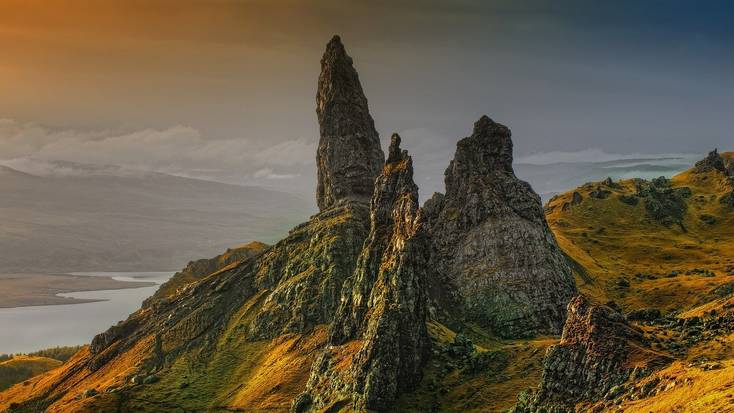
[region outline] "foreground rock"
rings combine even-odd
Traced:
[[[436,299],[458,316],[492,329],[495,334],[505,337],[529,336],[538,333],[559,334],[563,325],[566,305],[576,291],[572,273],[546,222],[540,199],[527,183],[520,180],[514,175],[511,134],[508,128],[484,116],[474,124],[473,135],[458,142],[455,156],[445,173],[446,194],[435,194],[424,207],[432,242],[433,256],[432,268],[446,279],[437,280],[438,285],[432,289],[435,295],[445,295]],[[446,296],[447,285],[453,292]]]
[[[610,402],[623,392],[622,384],[634,374],[642,375],[669,362],[666,357],[651,351],[641,330],[629,324],[621,313],[607,306],[591,304],[585,297],[579,295],[568,304],[568,315],[560,343],[548,349],[544,362],[543,378],[537,393],[523,398],[514,410],[515,413],[526,412],[552,412],[557,413],[574,412],[578,403],[590,404]]]
[[[371,230],[358,262],[357,269],[344,285],[341,303],[331,328],[329,346],[314,365],[306,392],[297,398],[292,409],[296,412],[345,410],[361,412],[386,410],[399,393],[413,388],[421,378],[421,372],[430,344],[426,328],[427,298],[426,286],[427,244],[418,205],[418,189],[413,180],[412,162],[406,151],[400,151],[400,136],[393,135],[388,159],[382,174],[378,177],[371,205]]]
[[[347,55],[339,37],[335,36],[328,44],[321,62],[321,72],[318,83],[317,100],[317,112],[320,129],[320,139],[317,154],[318,181],[317,188],[317,204],[321,210],[327,209],[342,200],[354,200],[368,203],[373,193],[374,181],[384,164],[384,155],[380,146],[379,137],[368,109],[368,105],[351,58]]]

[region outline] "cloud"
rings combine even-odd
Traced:
[[[300,176],[300,174],[280,174],[276,173],[270,168],[265,168],[259,170],[254,173],[254,178],[262,178],[279,180],[282,179],[291,179],[296,178]]]
[[[46,175],[54,174],[59,175],[101,173],[130,173],[141,170],[159,172],[231,183],[272,185],[274,181],[280,181],[280,185],[287,185],[286,181],[299,179],[311,174],[314,167],[315,142],[304,139],[299,139],[269,143],[264,139],[233,138],[229,139],[208,139],[198,130],[189,126],[177,125],[163,129],[147,129],[125,132],[110,130],[87,131],[65,130],[55,130],[32,123],[23,123],[10,119],[0,119],[0,162],[25,172]],[[78,164],[99,166],[97,168],[83,167]],[[303,183],[294,183],[294,187],[302,187]],[[110,169],[111,164],[119,167]]]

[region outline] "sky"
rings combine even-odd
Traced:
[[[421,195],[442,189],[442,175],[457,140],[470,134],[473,122],[484,114],[512,128],[516,161],[540,166],[556,163],[593,163],[617,159],[689,157],[714,149],[734,150],[731,127],[734,98],[734,4],[726,1],[627,0],[613,1],[347,1],[37,0],[2,0],[0,8],[0,163],[47,170],[53,160],[128,166],[232,183],[260,185],[312,193],[315,187],[315,152],[318,136],[315,112],[315,93],[321,53],[331,36],[339,33],[357,68],[384,146],[392,132],[399,132],[413,157]]]

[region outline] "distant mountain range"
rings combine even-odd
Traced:
[[[181,268],[192,258],[214,256],[226,249],[250,240],[274,241],[285,235],[290,228],[313,212],[312,201],[290,194],[263,188],[232,185],[110,166],[85,165],[66,162],[45,162],[45,168],[31,174],[0,164],[0,272],[131,271],[171,270]]]

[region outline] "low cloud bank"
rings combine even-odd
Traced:
[[[179,125],[163,129],[148,129],[124,132],[112,130],[91,131],[55,130],[32,123],[24,123],[9,119],[0,119],[0,163],[28,173],[40,175],[131,174],[152,171],[234,184],[264,186],[307,195],[313,194],[315,186],[315,166],[316,138],[283,141],[245,138],[209,139],[195,128]],[[629,154],[609,153],[600,149],[591,148],[570,152],[558,151],[517,156],[515,163],[518,175],[529,182],[540,194],[549,194],[570,189],[585,182],[611,176],[616,179],[637,176],[647,178],[651,176],[670,175],[687,168],[704,155],[688,153]],[[434,192],[444,192],[443,174],[453,155],[457,138],[448,138],[430,129],[417,128],[400,131],[405,146],[414,158],[416,180],[424,200]]]
[[[288,185],[282,181],[297,180],[305,176],[304,172],[312,169],[316,144],[315,140],[301,139],[285,141],[269,145],[261,139],[256,141],[244,138],[220,139],[206,139],[199,130],[186,126],[178,125],[163,129],[148,129],[124,132],[111,130],[91,131],[55,130],[31,123],[23,123],[10,119],[0,119],[0,163],[28,173],[44,175],[59,175],[101,173],[133,173],[137,171],[154,171],[196,178],[246,185],[281,186]],[[300,187],[301,183],[294,182],[291,186]]]

